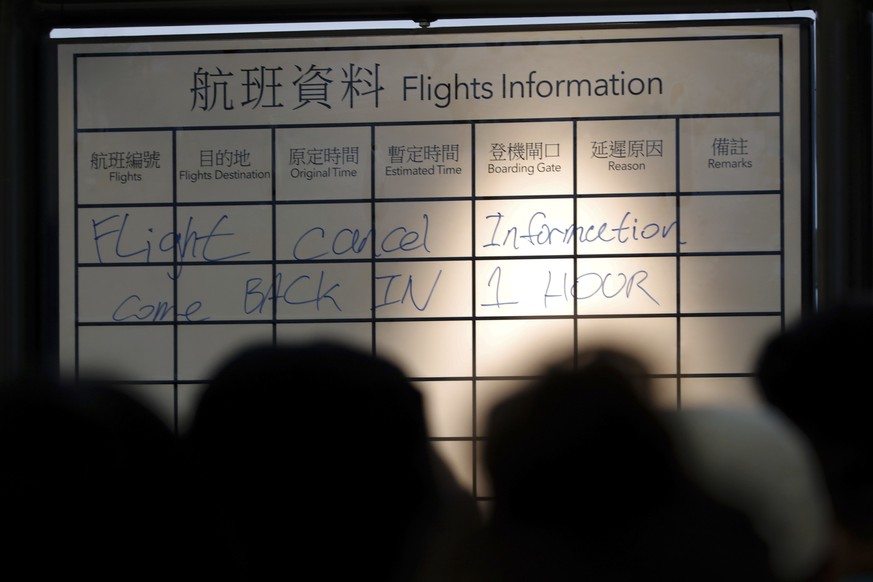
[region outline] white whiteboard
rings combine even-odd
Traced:
[[[801,29],[794,22],[666,28],[529,30],[319,38],[206,39],[175,41],[59,45],[60,360],[67,371],[111,370],[183,428],[201,389],[224,359],[248,343],[335,338],[392,359],[413,379],[426,397],[431,436],[461,477],[479,497],[488,493],[475,462],[487,408],[547,362],[595,343],[613,343],[643,357],[668,401],[685,405],[738,398],[748,390],[753,361],[761,342],[801,310],[801,127]]]

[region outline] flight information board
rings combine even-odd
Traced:
[[[425,396],[432,439],[460,477],[481,498],[489,489],[475,462],[489,406],[552,361],[604,342],[634,352],[647,363],[664,401],[685,406],[747,395],[755,356],[763,341],[800,313],[802,298],[802,28],[792,22],[667,27],[465,31],[318,37],[215,38],[59,44],[59,268],[60,360],[66,371],[109,371],[151,401],[178,428],[183,428],[204,385],[224,359],[251,343],[337,339],[391,359],[409,375]]]

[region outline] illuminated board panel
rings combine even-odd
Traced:
[[[686,406],[747,395],[754,358],[763,340],[801,312],[801,30],[794,23],[665,28],[530,30],[317,38],[207,39],[118,44],[63,44],[59,46],[60,236],[60,357],[65,370],[112,370],[131,388],[147,395],[170,422],[183,429],[202,387],[225,359],[249,343],[337,339],[394,360],[425,395],[432,439],[466,485],[481,499],[489,492],[476,460],[489,406],[549,363],[592,345],[612,344],[640,355],[654,375],[664,402]]]

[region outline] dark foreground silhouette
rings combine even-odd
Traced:
[[[252,346],[229,359],[208,384],[187,433],[175,436],[157,417],[109,383],[29,379],[0,389],[0,492],[2,498],[0,559],[16,579],[167,580],[255,581],[304,576],[313,579],[412,582],[634,581],[787,582],[773,573],[773,538],[761,538],[754,505],[717,502],[691,477],[676,450],[680,432],[649,406],[649,376],[638,360],[608,349],[582,352],[571,362],[555,366],[492,410],[488,423],[483,460],[494,492],[488,519],[483,522],[472,498],[458,484],[429,443],[421,394],[394,363],[339,345],[328,343],[290,346]],[[815,354],[839,363],[838,338],[818,329],[829,345],[785,338],[768,350],[760,370],[767,393],[808,431],[825,468],[840,527],[855,545],[843,544],[834,572],[863,573],[864,545],[871,530],[869,449],[861,413],[856,382],[836,368],[809,374]],[[810,377],[829,394],[806,400],[795,388]],[[863,353],[856,351],[845,369],[859,371]]]
[[[192,490],[177,438],[155,415],[111,385],[98,382],[66,382],[43,378],[29,378],[7,383],[0,390],[0,556],[4,576],[11,580],[227,580],[237,579],[231,563],[207,524],[207,513]]]
[[[428,566],[479,522],[473,499],[464,494],[435,456],[428,440],[421,396],[393,363],[337,345],[318,344],[305,346],[252,348],[236,356],[219,371],[202,398],[186,441],[202,481],[202,489],[216,515],[245,580],[270,580],[277,573],[309,572],[312,579],[348,580],[353,579],[411,582],[423,577]]]
[[[873,350],[873,304],[868,299],[832,307],[804,318],[771,340],[762,352],[756,369],[763,394],[770,403],[785,413],[808,437],[817,454],[823,470],[834,511],[835,546],[830,566],[832,579],[863,575],[873,580],[873,439],[870,428],[870,362]]]
[[[668,434],[644,399],[648,386],[645,372],[637,361],[617,352],[595,351],[579,354],[577,369],[571,364],[549,370],[544,377],[498,405],[490,416],[485,461],[493,483],[494,499],[493,515],[479,539],[454,563],[458,568],[444,579],[501,582],[584,580],[611,581],[670,580],[675,581],[764,581],[774,579],[768,565],[766,548],[743,515],[717,503],[696,489],[678,465]]]

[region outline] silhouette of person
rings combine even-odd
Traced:
[[[101,380],[73,380],[38,377],[10,381],[0,389],[0,492],[2,496],[0,557],[7,574],[20,579],[155,580],[188,580],[192,579],[235,580],[231,563],[222,560],[223,553],[213,545],[208,532],[188,520],[197,512],[185,473],[179,441],[157,416],[116,387]]]
[[[421,395],[397,366],[386,360],[333,342],[278,346],[253,346],[235,355],[220,369],[206,389],[185,439],[203,483],[203,489],[216,511],[217,525],[229,543],[244,580],[260,580],[274,577],[278,573],[308,572],[313,578],[356,579],[408,582],[418,579],[442,543],[448,545],[452,534],[475,525],[478,514],[472,501],[446,486],[447,474],[439,471],[427,435]]]
[[[696,489],[679,466],[670,436],[642,397],[649,389],[647,372],[636,359],[618,351],[594,349],[580,353],[574,361],[549,368],[543,376],[495,406],[489,417],[484,461],[493,485],[493,511],[482,535],[461,560],[454,580],[499,582],[585,580],[633,581],[644,580],[773,580],[765,547],[744,516],[713,501]]]
[[[681,462],[692,478],[714,499],[741,512],[748,517],[756,531],[767,545],[770,563],[775,575],[784,582],[809,582],[822,580],[831,548],[831,508],[819,463],[808,441],[798,428],[776,410],[767,405],[751,407],[730,407],[710,406],[660,411],[671,433]]]
[[[835,543],[830,575],[834,580],[863,575],[867,579],[873,578],[873,440],[870,436],[867,388],[869,384],[869,359],[873,351],[873,303],[864,299],[833,306],[802,318],[771,339],[762,350],[757,366],[757,377],[764,397],[789,418],[807,435],[821,463],[834,513]]]

